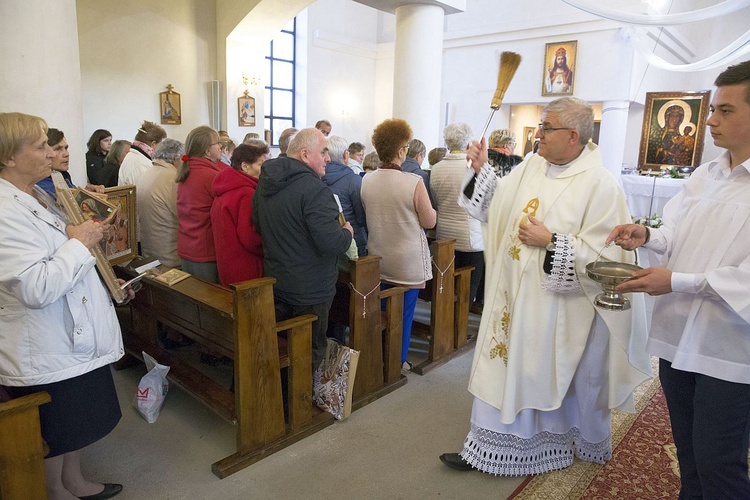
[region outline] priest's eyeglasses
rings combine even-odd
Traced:
[[[541,136],[544,137],[548,132],[560,130],[571,130],[571,128],[567,127],[545,127],[542,123],[538,124],[538,130],[541,132]]]

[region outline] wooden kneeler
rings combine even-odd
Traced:
[[[350,262],[350,269],[348,273],[340,273],[340,280],[345,282],[344,292],[348,289],[348,323],[350,327],[349,347],[360,352],[353,397],[353,409],[357,409],[389,393],[405,384],[408,380],[400,374],[400,358],[402,331],[403,294],[406,289],[402,287],[394,287],[387,290],[380,291],[380,256],[368,255]],[[386,300],[386,310],[381,313],[381,299]]]
[[[430,246],[433,262],[433,278],[419,296],[431,303],[430,325],[413,322],[412,334],[423,337],[429,340],[428,358],[413,368],[413,372],[421,375],[443,364],[473,346],[473,342],[469,342],[468,335],[469,297],[471,273],[474,267],[455,268],[454,252],[455,240],[435,240]]]
[[[229,285],[233,292],[235,395],[235,415],[237,426],[237,452],[211,465],[213,473],[222,479],[293,443],[314,433],[333,422],[328,413],[312,412],[312,359],[311,342],[312,324],[318,317],[309,314],[276,323],[272,284],[276,281],[270,277]],[[280,372],[283,360],[288,370],[288,391],[287,400],[289,423],[285,425]]]
[[[0,500],[29,499],[40,499],[47,498],[44,458],[45,452],[41,434],[38,407],[52,400],[47,392],[39,392],[0,403]]]

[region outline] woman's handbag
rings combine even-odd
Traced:
[[[354,382],[359,355],[359,351],[355,351],[346,346],[341,345],[329,337],[326,351],[326,355],[323,361],[316,371],[313,377],[314,382],[313,401],[318,407],[332,414],[336,419],[341,420],[345,418],[350,414]]]

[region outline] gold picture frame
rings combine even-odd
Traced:
[[[172,84],[167,84],[167,91],[159,93],[160,110],[161,124],[176,125],[181,125],[181,97],[179,93],[174,92]]]
[[[238,125],[241,127],[252,127],[256,125],[256,117],[255,98],[249,95],[247,91],[245,91],[244,95],[238,98]]]
[[[115,216],[111,223],[111,228],[109,232],[101,242],[102,249],[110,263],[114,265],[134,259],[138,255],[137,232],[136,189],[135,185],[124,185],[105,189],[105,194],[107,198],[107,203],[117,208]]]
[[[658,172],[665,168],[676,168],[683,174],[689,174],[701,164],[707,116],[710,98],[710,90],[703,91],[673,92],[650,92],[646,94],[641,141],[639,151],[638,166],[641,171],[654,170]]]
[[[80,206],[74,197],[73,189],[69,188],[67,183],[60,172],[56,171],[52,171],[51,175],[55,188],[57,200],[59,203],[59,207],[63,209],[67,223],[78,225],[85,222]],[[121,286],[112,268],[112,264],[107,258],[101,246],[94,245],[90,250],[96,261],[96,266],[106,286],[114,300],[118,303],[124,303],[127,298],[127,294]]]
[[[576,70],[575,68],[577,60],[577,41],[566,41],[562,42],[547,43],[545,46],[545,55],[543,65],[542,92],[542,96],[572,96],[574,92],[574,81]]]

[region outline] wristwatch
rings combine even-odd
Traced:
[[[556,233],[552,233],[552,237],[550,241],[545,247],[546,251],[554,251],[557,237]]]

